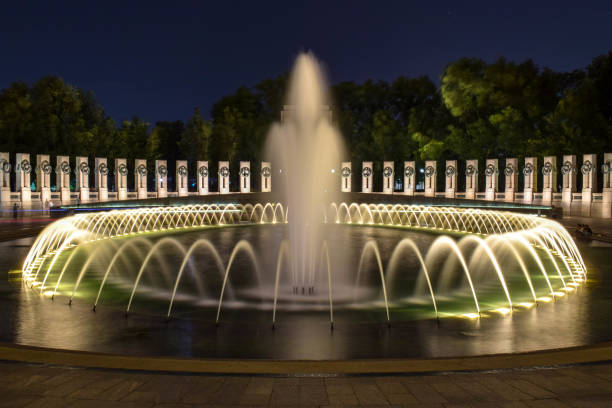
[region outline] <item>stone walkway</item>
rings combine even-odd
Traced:
[[[474,407],[612,407],[612,364],[580,366],[565,368],[493,372],[457,373],[422,376],[301,378],[230,376],[176,375],[29,365],[18,363],[0,363],[0,407],[212,407],[278,406],[325,407],[337,406],[394,407]]]

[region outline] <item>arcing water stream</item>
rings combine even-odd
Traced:
[[[323,241],[311,251],[318,261],[312,268],[312,279],[305,285],[297,286],[291,272],[290,233],[278,240],[275,254],[257,252],[247,240],[237,242],[225,260],[206,236],[207,229],[246,225],[261,229],[270,224],[286,231],[288,210],[280,204],[267,203],[251,205],[203,205],[114,211],[76,215],[53,223],[36,240],[23,266],[23,280],[41,293],[52,297],[59,293],[75,298],[84,282],[95,287],[90,300],[95,308],[104,297],[104,287],[111,284],[115,291],[130,293],[125,309],[130,312],[136,295],[166,300],[168,318],[176,299],[198,306],[217,308],[217,322],[221,318],[224,299],[229,296],[231,308],[271,309],[272,321],[276,321],[278,305],[284,305],[287,310],[321,310],[321,299],[328,299],[329,320],[333,323],[333,307],[384,309],[387,320],[391,319],[390,309],[401,308],[429,299],[434,316],[440,316],[439,304],[450,299],[472,298],[472,305],[463,302],[460,310],[441,313],[476,317],[487,311],[510,312],[517,307],[527,307],[552,300],[574,290],[586,277],[586,267],[575,244],[564,228],[554,221],[532,215],[485,210],[402,205],[330,204],[323,212],[322,230],[338,225],[375,226],[406,229],[439,235],[424,251],[418,239],[406,238],[398,242],[386,260],[378,249],[376,241],[368,241],[360,251],[359,262],[354,271],[335,269],[332,265],[343,265],[342,253],[334,243]],[[236,258],[245,258],[253,276],[236,278]],[[190,295],[180,292],[187,269],[196,289]],[[176,233],[198,231],[197,238],[184,243]],[[264,254],[277,260],[273,268],[262,268],[260,262]],[[366,280],[371,258],[376,273]],[[406,267],[410,258],[417,260],[416,266]],[[121,268],[120,263],[133,260],[128,268]],[[196,255],[205,260],[195,264]]]

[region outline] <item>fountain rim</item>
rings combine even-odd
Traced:
[[[294,376],[303,376],[316,375],[320,376],[401,375],[431,375],[456,372],[473,372],[493,370],[510,370],[534,368],[542,369],[601,363],[612,361],[612,341],[582,346],[517,353],[487,354],[475,356],[430,358],[362,359],[310,360],[183,358],[168,356],[136,356],[63,349],[29,346],[12,343],[0,343],[0,360],[18,363],[52,365],[62,367],[75,367],[142,372],[206,375],[217,375]]]

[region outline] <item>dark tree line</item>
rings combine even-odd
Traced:
[[[351,158],[356,164],[364,160],[395,160],[398,164],[405,160],[538,156],[612,151],[612,51],[594,59],[588,67],[570,72],[558,72],[539,67],[530,60],[518,64],[501,58],[491,64],[478,59],[463,58],[448,65],[441,76],[439,88],[429,77],[408,78],[402,76],[391,82],[370,80],[363,83],[341,82],[331,87],[333,116],[347,143]],[[79,89],[54,76],[44,77],[32,85],[18,81],[0,92],[0,151],[78,155],[127,158],[168,159],[170,163],[177,159],[207,159],[213,164],[220,160],[230,160],[235,166],[238,160],[260,161],[268,127],[278,120],[282,109],[288,77],[284,74],[274,78],[266,79],[251,87],[242,87],[223,97],[212,107],[208,121],[196,107],[189,121],[158,122],[153,125],[137,117],[118,123],[108,116],[91,92]]]

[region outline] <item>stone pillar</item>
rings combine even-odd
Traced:
[[[576,192],[576,155],[564,155],[563,158],[563,163],[561,167],[562,181],[562,205],[568,209],[571,205],[572,198],[572,194]]]
[[[505,202],[515,202],[515,194],[518,190],[518,159],[514,158],[508,158],[506,161],[506,165],[504,169],[505,183]]]
[[[543,176],[542,197],[542,202],[546,204],[552,204],[552,199],[553,193],[557,192],[557,187],[556,183],[557,175],[557,165],[555,156],[548,156],[544,157],[542,171]]]
[[[109,171],[106,158],[95,158],[95,186],[98,192],[98,197],[99,201],[108,201],[108,177]]]
[[[40,193],[40,198],[43,208],[51,201],[51,176],[52,168],[49,155],[44,155],[38,154],[36,157],[36,164],[37,162],[36,170],[37,176],[36,191]]]
[[[373,163],[369,161],[362,163],[362,193],[372,193],[373,171]]]
[[[70,182],[71,168],[69,158],[68,156],[56,156],[56,178],[57,190],[60,194],[60,199],[62,203],[67,203],[71,201],[70,192]]]
[[[476,198],[476,194],[478,190],[478,173],[479,175],[478,166],[478,160],[466,160],[466,169],[465,173],[466,177],[465,198],[474,200]]]
[[[526,157],[525,160],[525,165],[523,169],[524,183],[524,188],[523,203],[532,203],[534,198],[534,194],[537,190],[537,169],[538,169],[536,157]]]
[[[445,177],[445,198],[454,198],[457,190],[457,160],[446,160]]]
[[[250,178],[251,180],[250,162],[248,161],[240,161],[240,193],[248,193],[251,191]]]
[[[262,162],[261,165],[262,166],[261,171],[261,191],[264,192],[271,192],[271,174],[272,176],[271,163],[269,162]]]
[[[188,196],[188,174],[187,161],[183,160],[176,160],[176,190],[179,197]]]
[[[117,200],[127,200],[127,190],[128,192],[127,184],[128,168],[126,159],[120,158],[115,159],[115,187],[117,194]]]
[[[425,180],[424,195],[427,197],[435,197],[436,188],[437,180],[436,176],[437,170],[437,165],[436,161],[425,161],[425,168],[424,172],[425,176]]]
[[[76,188],[78,192],[79,190],[79,195],[81,202],[85,202],[89,201],[89,175],[91,170],[88,164],[88,157],[78,156],[76,159],[75,176],[76,174]]]
[[[597,174],[597,159],[596,154],[585,154],[583,157],[583,163],[580,170],[583,176],[582,191],[582,215],[587,216],[591,216],[591,207],[593,199],[593,195],[596,191],[597,187],[597,182],[596,178]]]
[[[10,195],[11,191],[10,188],[10,174],[12,170],[12,167],[10,163],[10,157],[8,152],[1,152],[0,155],[0,204],[2,204],[10,202]]]
[[[155,160],[155,183],[157,195],[158,198],[163,198],[167,197],[167,177],[168,173],[167,166],[167,160]]]
[[[205,195],[209,193],[208,179],[209,175],[208,161],[197,161],[197,175],[198,195]]]
[[[342,162],[341,165],[341,191],[344,192],[351,192],[351,185],[352,163],[350,162]]]
[[[487,159],[485,167],[485,200],[494,201],[496,193],[498,190],[498,177],[499,173],[498,166],[498,159]]]
[[[612,217],[612,153],[605,153],[604,156],[603,163],[601,167],[603,179],[602,198],[602,217],[607,218]]]
[[[382,192],[385,194],[392,194],[394,189],[394,161],[383,161],[383,188]]]
[[[219,179],[218,186],[220,194],[226,194],[230,193],[230,178],[229,161],[219,161]]]
[[[137,194],[137,199],[148,199],[147,175],[148,173],[146,159],[135,159],[134,175],[135,179],[135,187]]]
[[[15,168],[16,176],[16,186],[17,192],[21,192],[21,203],[30,203],[31,201],[30,175],[32,168],[30,160],[30,155],[26,153],[16,153],[16,164]]]
[[[404,161],[404,193],[407,195],[413,196],[415,191],[416,177],[416,169],[414,161]]]

